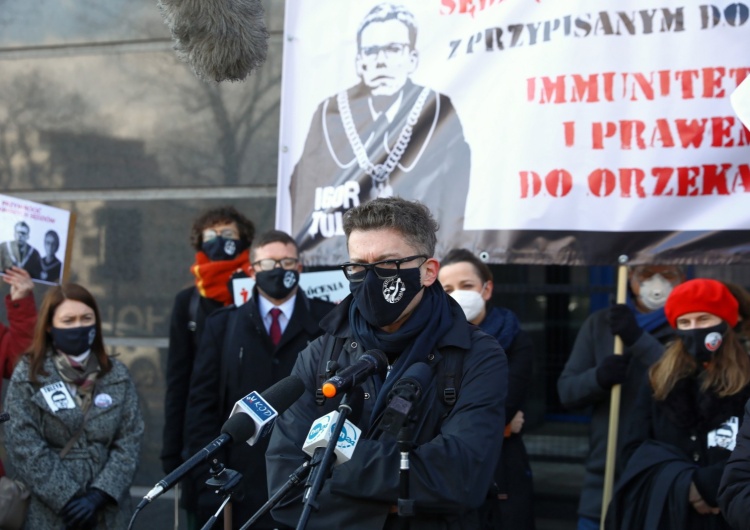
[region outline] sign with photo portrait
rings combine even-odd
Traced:
[[[69,211],[5,195],[0,195],[0,273],[13,266],[24,268],[35,282],[50,284],[62,283],[69,266],[69,252],[72,236],[72,215]]]

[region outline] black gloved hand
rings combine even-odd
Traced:
[[[68,528],[94,528],[97,511],[111,498],[107,494],[100,490],[95,488],[90,488],[81,496],[75,497],[66,503],[61,513],[63,521]]]
[[[629,364],[632,356],[631,354],[613,355],[606,356],[597,367],[595,373],[597,382],[603,389],[608,389],[617,384],[621,384],[625,381]]]
[[[606,320],[613,335],[619,335],[625,346],[630,346],[636,342],[644,332],[638,325],[636,321],[635,316],[630,308],[624,304],[618,304],[609,308],[606,316]]]

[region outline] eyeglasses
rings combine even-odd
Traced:
[[[378,278],[385,280],[398,276],[400,271],[400,266],[404,263],[420,258],[425,259],[419,266],[426,262],[428,257],[424,255],[416,255],[403,258],[383,260],[368,264],[362,263],[347,263],[340,265],[345,275],[350,282],[360,282],[364,280],[368,270],[373,270]]]
[[[370,60],[375,60],[380,52],[383,52],[384,57],[387,59],[393,58],[403,54],[404,50],[410,47],[408,43],[391,43],[381,46],[376,45],[363,48],[361,51],[364,58]]]
[[[258,260],[252,263],[253,267],[262,271],[270,271],[274,269],[278,265],[284,269],[288,270],[292,269],[296,267],[299,261],[297,258],[283,258],[279,260],[269,258],[265,259]]]
[[[209,241],[219,236],[225,239],[231,239],[235,240],[239,239],[239,235],[237,231],[232,229],[225,229],[220,232],[216,232],[215,230],[211,229],[207,229],[202,232],[202,238],[203,242]]]

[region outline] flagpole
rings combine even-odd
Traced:
[[[611,388],[609,423],[604,484],[600,525],[600,529],[604,530],[607,509],[612,497],[613,491],[619,422],[619,418],[621,395],[621,385],[617,384]],[[627,281],[627,256],[623,255],[618,258],[619,264],[617,278],[616,304],[622,304],[626,303]],[[614,337],[614,355],[622,355],[624,349],[622,340],[619,335]]]

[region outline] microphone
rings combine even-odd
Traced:
[[[384,411],[378,426],[383,431],[396,436],[409,417],[415,404],[419,401],[423,393],[423,389],[427,387],[432,379],[432,368],[424,362],[417,362],[410,366],[401,378],[395,382],[387,397],[388,405]]]
[[[388,365],[388,361],[386,355],[380,350],[375,349],[366,351],[357,362],[341,370],[335,375],[324,382],[321,389],[325,397],[332,398],[339,394],[346,392],[354,387],[361,385],[369,376],[377,374],[384,378]]]
[[[265,62],[268,48],[269,34],[265,24],[263,3],[259,0],[158,0],[157,4],[164,20],[172,35],[175,52],[180,60],[189,64],[194,72],[201,80],[220,82],[224,80],[240,81]]]
[[[339,465],[350,460],[361,434],[361,430],[355,425],[361,417],[364,404],[364,392],[360,387],[353,389],[349,402],[350,411],[348,414],[334,450],[336,456],[335,465]],[[315,420],[306,438],[302,448],[305,453],[314,458],[316,448],[324,448],[329,444],[332,434],[340,413],[336,410]]]
[[[258,440],[269,433],[276,418],[301,397],[305,389],[304,384],[299,377],[292,375],[279,381],[261,394],[253,392],[236,403],[232,414],[222,427],[221,435],[186,461],[160,481],[146,495],[136,509],[141,508],[171,488],[196,466],[206,460],[223,446],[231,442],[247,439],[251,446]]]

